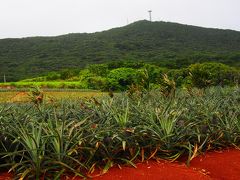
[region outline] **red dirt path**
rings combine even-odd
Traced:
[[[209,172],[209,176],[213,179],[219,179],[236,180],[240,180],[240,150],[230,149],[232,150],[226,150],[219,152],[210,152],[203,156],[198,157],[192,160],[191,165],[191,167],[204,169],[208,171]]]
[[[173,163],[165,162],[161,162],[159,163],[155,161],[149,161],[148,163],[138,164],[136,169],[129,167],[124,167],[123,169],[113,168],[107,173],[104,175],[93,179],[100,180],[149,180],[147,179],[156,180],[162,179],[167,180],[208,180],[209,178],[203,174],[199,172],[192,169],[187,168],[185,165],[181,165]]]
[[[152,161],[145,163],[137,164],[137,169],[129,167],[125,167],[121,169],[113,167],[108,173],[93,179],[100,180],[115,180],[119,179],[130,180],[165,180],[204,180],[211,179],[218,180],[222,179],[229,180],[240,180],[240,150],[232,149],[230,150],[209,152],[205,155],[199,156],[192,160],[189,169],[184,163],[173,163],[162,161],[159,163]]]
[[[115,167],[111,168],[107,173],[98,177],[92,179],[97,180],[116,180],[120,179],[129,180],[207,180],[212,179],[217,180],[221,180],[225,179],[230,180],[240,180],[240,151],[235,149],[230,149],[232,150],[227,150],[215,152],[209,152],[205,155],[200,156],[192,160],[189,169],[185,164],[178,162],[172,163],[164,161],[157,162],[155,161],[151,161],[137,164],[137,169],[130,167],[122,167],[122,169]],[[6,173],[4,174],[0,174],[0,180],[7,180],[6,178],[10,176]]]

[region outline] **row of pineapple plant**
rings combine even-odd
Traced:
[[[0,166],[2,170],[6,169],[13,173],[15,178],[28,179],[58,179],[64,174],[72,174],[83,177],[91,177],[93,172],[99,168],[103,174],[114,165],[128,164],[134,167],[136,162],[152,159],[167,159],[173,161],[183,156],[187,158],[187,165],[196,156],[209,150],[227,147],[240,147],[240,91],[239,87],[224,88],[218,87],[203,89],[190,89],[180,90],[174,88],[174,84],[170,82],[165,88],[145,92],[136,87],[127,92],[98,98],[56,101],[52,99],[45,102],[43,93],[38,88],[31,92],[31,103],[15,103],[0,104]]]

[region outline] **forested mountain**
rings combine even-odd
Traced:
[[[5,73],[8,81],[14,81],[39,75],[47,72],[70,68],[82,68],[88,64],[124,61],[142,61],[152,63],[170,68],[175,68],[184,67],[192,63],[198,62],[213,61],[221,62],[233,66],[240,66],[240,32],[236,31],[205,28],[166,22],[151,22],[143,20],[133,23],[124,27],[116,28],[106,31],[94,33],[70,34],[53,37],[35,37],[16,39],[0,39],[0,83]]]

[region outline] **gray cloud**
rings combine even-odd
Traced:
[[[175,0],[0,0],[0,38],[35,36],[48,36],[57,35],[75,32],[92,32],[105,30],[110,28],[122,26],[135,21],[143,19],[148,19],[148,14],[147,12],[150,8],[153,12],[153,20],[158,21],[162,20],[207,27],[213,27],[218,28],[240,30],[240,13],[239,9],[240,5],[240,0]]]

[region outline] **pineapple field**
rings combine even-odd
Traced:
[[[27,93],[28,98],[25,102],[0,101],[0,146],[1,170],[11,172],[15,178],[26,179],[57,179],[65,175],[73,175],[84,178],[92,178],[95,171],[100,171],[103,175],[113,166],[129,165],[135,167],[138,162],[161,159],[173,161],[183,158],[188,166],[194,158],[208,151],[240,147],[240,89],[237,85],[232,87],[210,87],[202,89],[194,88],[187,88],[183,89],[175,88],[169,81],[167,87],[146,91],[133,86],[128,91],[120,93],[106,93],[99,96],[78,97],[68,98],[48,98],[44,91],[36,88]]]

